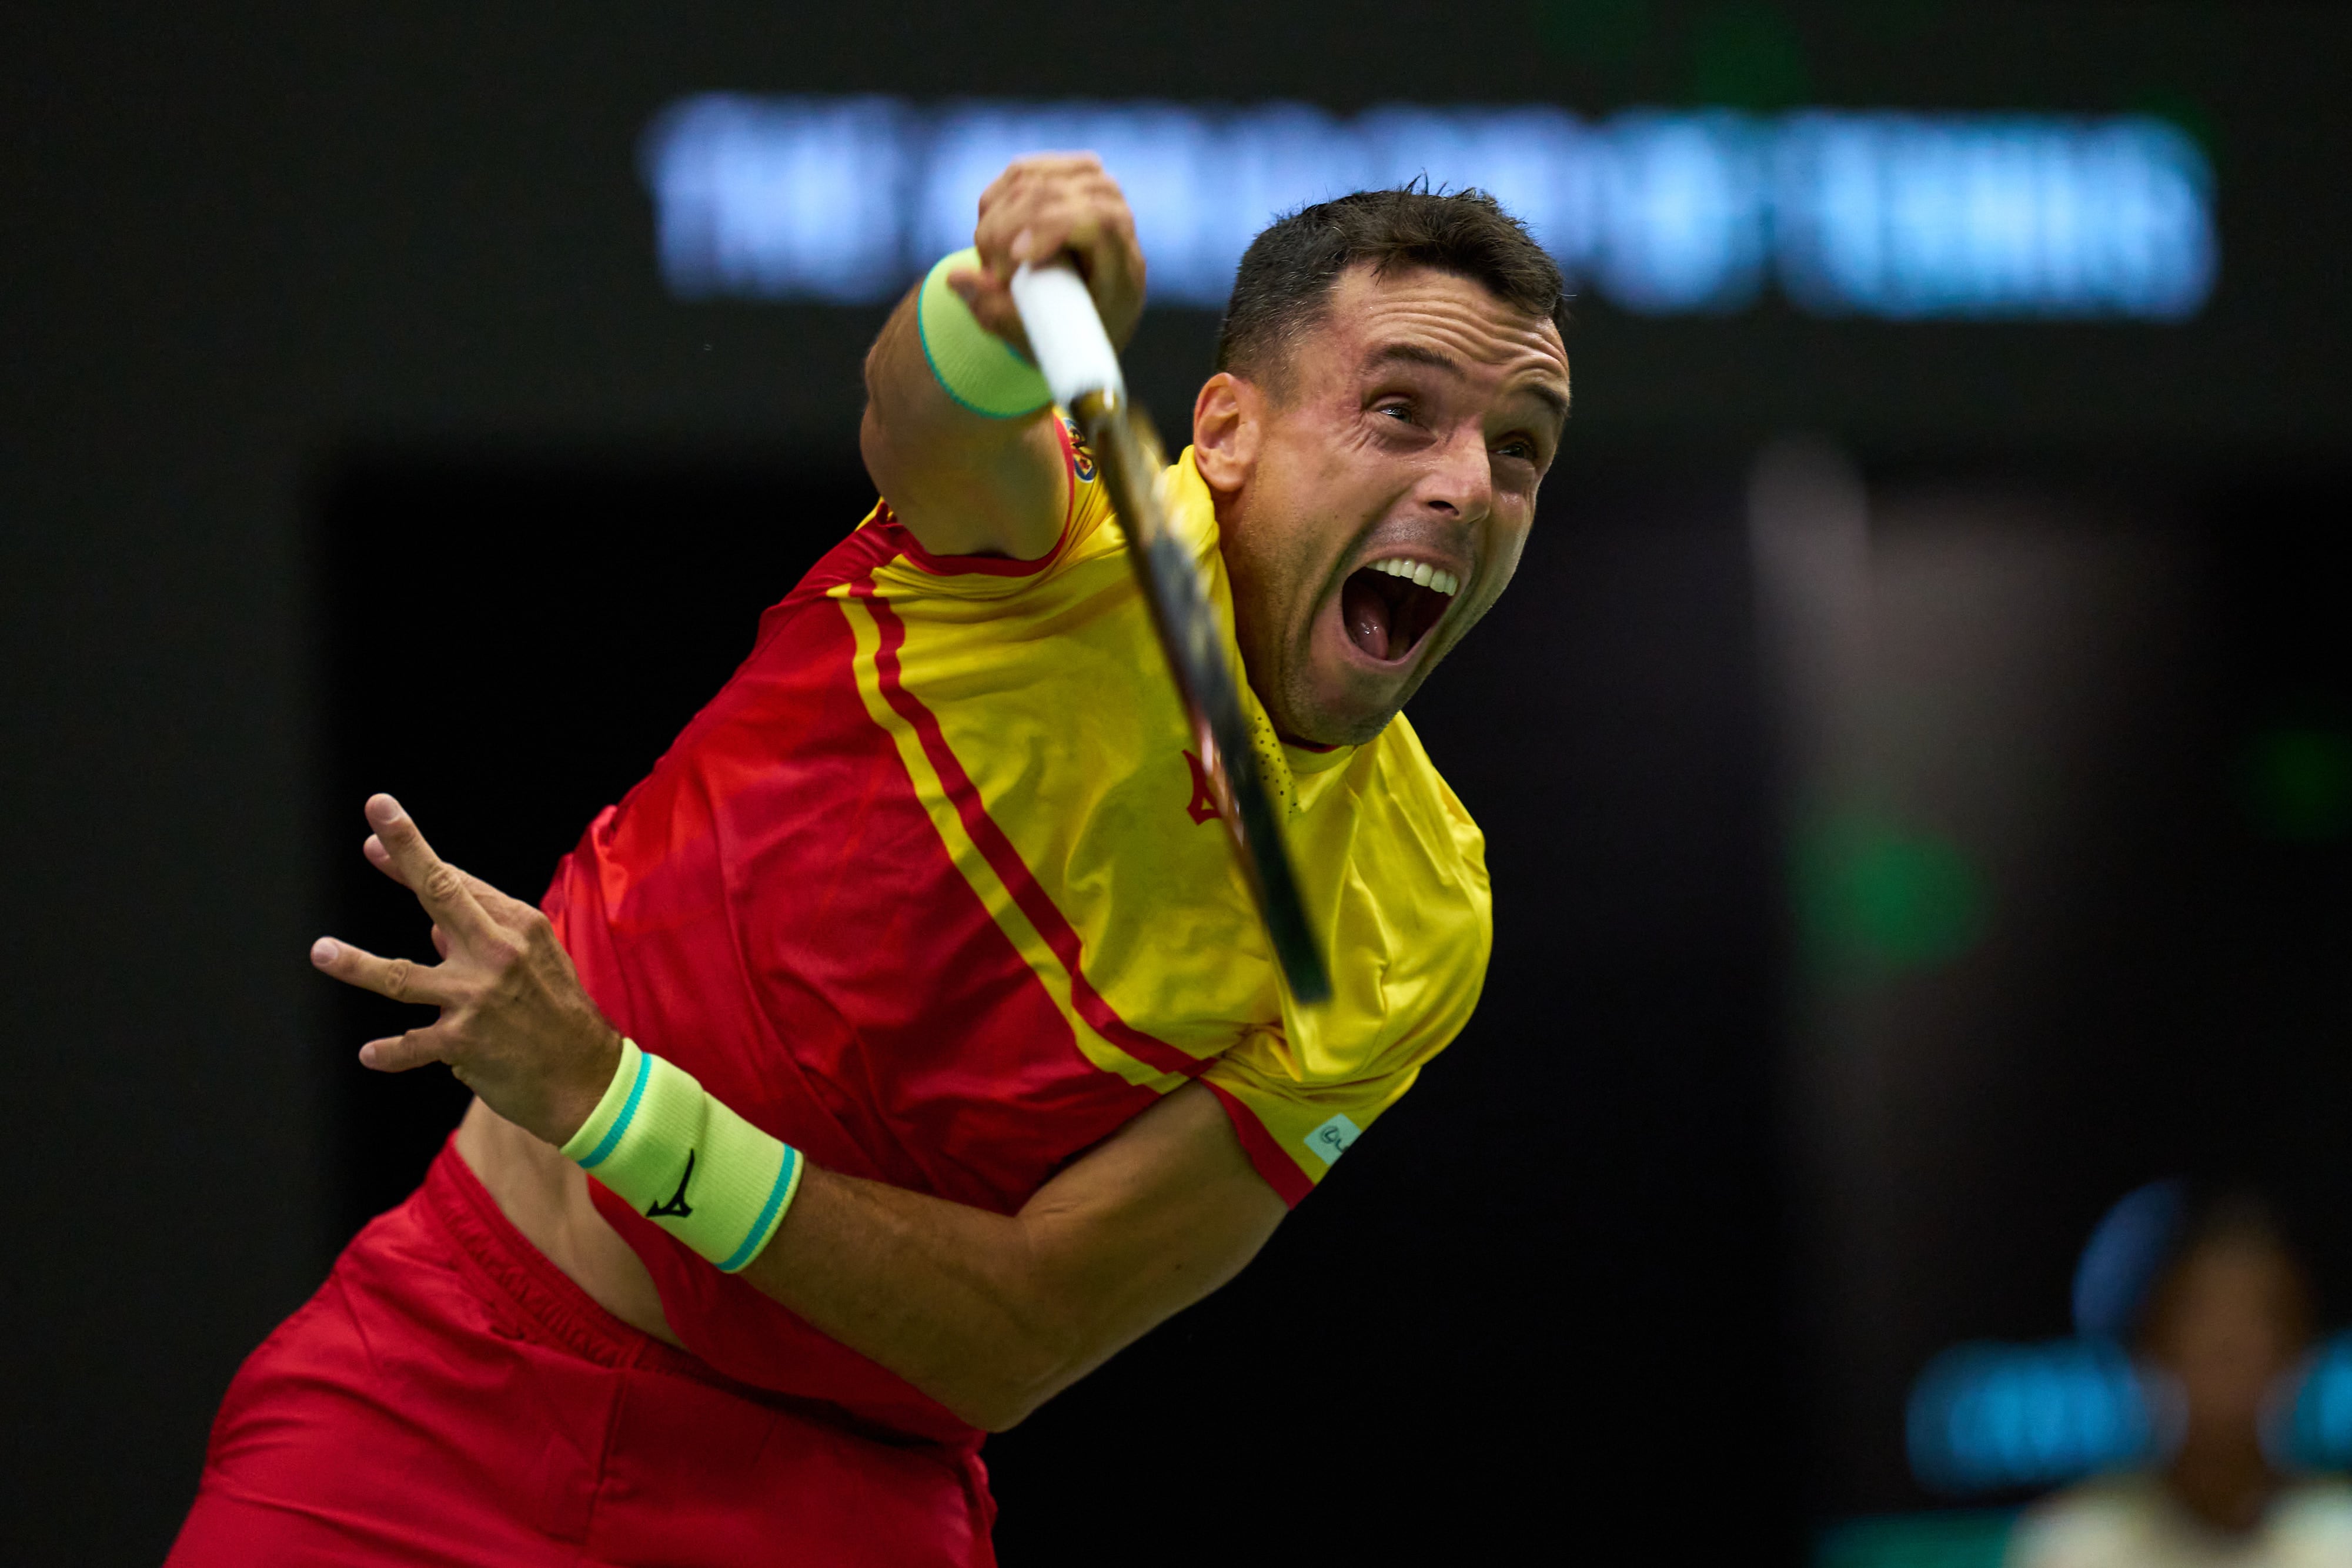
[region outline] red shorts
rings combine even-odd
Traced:
[[[252,1354],[231,1385],[213,1429],[199,1495],[169,1558],[170,1568],[250,1568],[269,1564],[990,1564],[992,1505],[978,1453],[865,1434],[828,1410],[735,1384],[608,1314],[523,1239],[458,1157],[446,1146],[416,1194],[355,1238],[320,1291]]]

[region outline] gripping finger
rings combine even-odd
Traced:
[[[439,967],[417,965],[404,958],[386,959],[348,944],[324,937],[314,943],[310,955],[314,967],[335,978],[395,1000],[432,1006],[452,1006],[457,998],[446,985]]]
[[[960,275],[950,273],[948,284],[957,292],[984,329],[1006,342],[1025,358],[1030,355],[1030,345],[1008,286],[992,279],[984,271]]]
[[[486,930],[490,924],[461,873],[438,859],[414,821],[392,796],[378,793],[368,800],[365,812],[389,862],[387,869],[416,895],[432,919],[462,939]]]
[[[992,211],[1062,179],[1101,172],[1100,159],[1091,152],[1044,152],[1015,159],[983,190],[978,201],[978,214],[983,223]]]
[[[1014,163],[982,196],[973,240],[994,280],[1003,282],[1021,261],[1042,261],[1066,247],[1074,222],[1104,204],[1124,205],[1116,186],[1091,154],[1042,156]]]

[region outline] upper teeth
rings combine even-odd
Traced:
[[[1460,585],[1458,580],[1452,573],[1404,558],[1390,558],[1371,563],[1370,570],[1406,579],[1449,597],[1456,593]]]

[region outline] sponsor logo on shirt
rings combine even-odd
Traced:
[[[1075,422],[1065,415],[1063,422],[1071,444],[1073,471],[1078,484],[1089,483],[1096,477],[1097,468],[1096,458]]]
[[[1335,1114],[1308,1134],[1303,1141],[1310,1151],[1327,1166],[1333,1165],[1360,1135],[1360,1129],[1346,1114]]]
[[[1190,767],[1192,782],[1192,794],[1186,810],[1196,825],[1218,820],[1221,815],[1206,768],[1199,757],[1189,748],[1183,754]]]

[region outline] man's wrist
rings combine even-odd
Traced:
[[[603,1027],[597,1051],[591,1061],[552,1103],[547,1124],[550,1128],[546,1140],[562,1148],[593,1118],[619,1072],[628,1041],[607,1024]]]
[[[981,265],[975,248],[944,256],[927,276],[918,299],[917,324],[921,345],[934,378],[959,405],[990,419],[1011,419],[1033,413],[1051,403],[1052,394],[1040,370],[984,326],[946,280],[950,271]]]
[[[561,1151],[692,1249],[729,1272],[738,1271],[758,1255],[781,1225],[799,1186],[803,1165],[797,1150],[757,1128],[709,1094],[684,1070],[624,1039],[615,1072],[598,1103]]]

